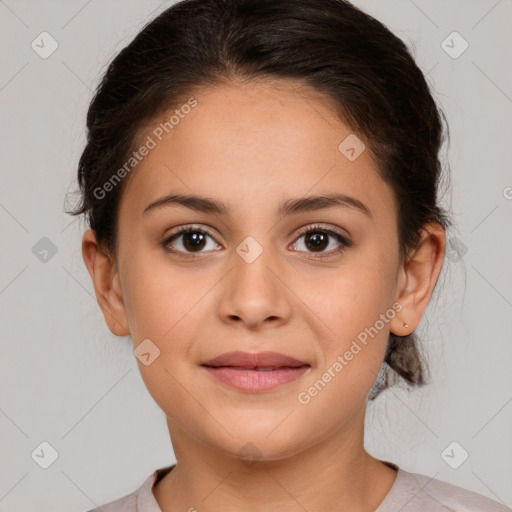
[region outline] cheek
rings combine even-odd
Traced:
[[[156,343],[165,345],[182,322],[195,314],[196,306],[204,299],[208,292],[215,284],[215,276],[208,277],[205,273],[200,274],[184,267],[166,262],[165,257],[158,256],[153,258],[147,258],[146,262],[141,258],[132,258],[137,262],[126,270],[123,289],[123,293],[126,297],[125,305],[134,342],[147,338],[154,339]]]
[[[389,334],[389,323],[396,313],[389,301],[389,289],[383,279],[359,280],[357,274],[353,273],[350,277],[341,277],[331,283],[328,299],[316,304],[323,322],[317,322],[317,327],[327,334],[321,340],[322,352],[319,367],[301,390],[296,398],[302,413],[315,420],[309,425],[312,431],[326,429],[322,424],[342,427],[343,422],[349,420],[366,405],[366,399],[377,377],[385,355]],[[318,326],[328,324],[328,330]]]
[[[392,258],[374,250],[357,253],[352,262],[348,260],[338,271],[331,274],[330,279],[316,281],[315,287],[309,287],[310,291],[305,302],[316,315],[311,315],[322,350],[320,371],[331,371],[325,377],[325,381],[338,381],[339,387],[338,392],[342,394],[351,389],[360,389],[362,396],[368,393],[378,373],[385,355],[389,335],[390,323],[396,314],[393,304],[393,295],[394,287]],[[306,287],[301,291],[306,294]],[[338,388],[335,383],[331,388]]]
[[[201,300],[212,286],[208,279],[189,276],[178,269],[160,264],[143,264],[140,259],[140,264],[136,269],[134,265],[126,273],[124,292],[126,296],[125,305],[130,328],[133,348],[141,375],[148,390],[158,405],[165,411],[179,412],[174,410],[187,400],[186,395],[179,400],[175,400],[181,393],[179,384],[185,380],[184,366],[191,363],[193,344],[189,342],[200,337],[195,335],[203,322],[200,316],[206,314],[203,309],[205,301]]]
[[[298,295],[305,297],[304,302],[317,316],[319,321],[324,324],[324,331],[327,338],[337,340],[334,344],[338,348],[375,324],[384,313],[392,306],[394,287],[393,274],[390,263],[371,256],[365,257],[363,253],[354,256],[353,261],[348,261],[327,276],[319,279],[315,278],[303,283],[299,288]],[[387,333],[383,332],[381,338],[387,339]],[[379,323],[379,329],[385,331]]]

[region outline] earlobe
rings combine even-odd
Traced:
[[[126,336],[131,333],[128,326],[126,312],[118,280],[118,270],[115,263],[111,257],[102,251],[97,242],[95,234],[93,230],[89,229],[84,233],[82,240],[82,256],[92,280],[97,301],[102,311],[108,327],[113,334],[119,336]]]
[[[442,268],[445,250],[445,231],[438,223],[431,223],[424,226],[419,242],[415,250],[411,252],[401,270],[400,281],[396,299],[403,307],[400,313],[390,323],[391,332],[400,336],[410,335],[418,326],[431,298],[436,283]]]

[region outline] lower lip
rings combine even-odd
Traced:
[[[291,382],[297,379],[311,367],[303,366],[295,368],[288,367],[284,367],[273,370],[264,371],[260,371],[252,369],[246,369],[231,367],[212,367],[202,366],[207,370],[215,377],[221,381],[238,389],[252,392],[267,391],[274,389],[281,385]]]

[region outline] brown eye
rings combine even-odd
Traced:
[[[336,254],[351,246],[352,245],[351,241],[341,234],[332,230],[324,228],[320,226],[314,226],[307,229],[303,230],[296,242],[294,244],[295,249],[301,251],[312,254],[315,257],[320,258]],[[304,242],[300,242],[298,241],[303,238]]]
[[[202,229],[192,228],[182,228],[176,233],[167,238],[162,244],[167,251],[175,253],[198,253],[205,252],[209,250],[214,250],[220,246],[215,243],[212,236]]]
[[[306,244],[307,248],[313,251],[321,251],[325,249],[328,245],[329,239],[328,241],[329,236],[323,233],[317,232],[312,232],[305,235]]]
[[[205,245],[205,237],[202,233],[196,232],[189,232],[182,235],[183,239],[182,243],[185,248],[190,251],[201,250]]]

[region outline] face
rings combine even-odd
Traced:
[[[275,460],[295,454],[330,437],[362,428],[367,396],[374,383],[384,357],[392,317],[399,316],[396,304],[402,275],[399,266],[396,208],[393,190],[380,178],[368,145],[355,160],[338,147],[352,133],[322,100],[291,82],[269,82],[223,85],[193,94],[197,102],[159,142],[153,130],[172,115],[172,111],[154,122],[140,140],[150,136],[158,143],[140,160],[123,193],[119,211],[117,266],[125,318],[135,349],[144,339],[147,365],[137,359],[145,385],[172,425],[204,444],[234,455],[250,442],[264,459]],[[219,355],[233,351],[256,352],[273,351],[290,356],[309,365],[295,379],[268,390],[247,391],[221,381],[201,364]],[[161,203],[146,210],[150,204],[172,194],[203,197],[227,207],[227,211],[215,211],[199,201]],[[339,202],[311,201],[311,197],[336,195],[352,198]],[[178,233],[179,228],[190,228],[190,233]]]

